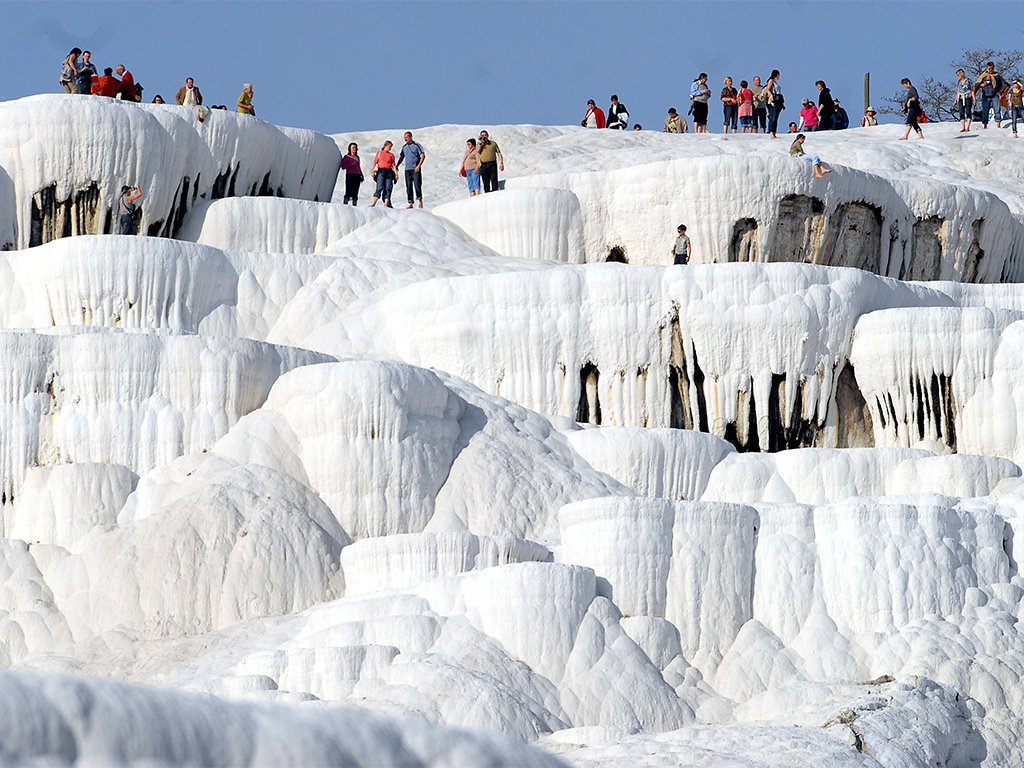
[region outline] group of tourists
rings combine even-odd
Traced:
[[[101,76],[93,61],[91,51],[84,51],[77,47],[71,49],[62,64],[59,83],[68,94],[84,94],[99,95],[122,100],[137,102],[141,101],[143,87],[135,82],[133,74],[122,64],[117,64],[115,68],[105,67]]]
[[[90,51],[73,47],[62,63],[59,83],[68,94],[88,94],[104,96],[124,101],[142,102],[143,86],[135,81],[133,74],[122,63],[113,68],[108,67],[103,70],[103,75],[99,75]],[[191,77],[187,77],[183,86],[179,88],[176,97],[176,104],[195,109],[199,122],[203,121],[211,109],[226,110],[226,105],[204,106],[202,93]],[[254,92],[252,83],[245,83],[236,103],[237,113],[255,116],[255,110],[252,104]],[[158,93],[151,101],[155,104],[167,103]]]
[[[1018,137],[1017,123],[1024,120],[1024,84],[1016,77],[1008,85],[995,69],[993,62],[988,62],[985,70],[972,82],[962,68],[957,70],[958,83],[955,90],[953,109],[961,121],[963,132],[969,131],[972,119],[980,119],[986,129],[992,114],[999,128],[1002,121],[1012,121],[1014,139]],[[732,77],[725,77],[719,98],[723,106],[723,133],[766,133],[777,139],[778,120],[785,107],[779,70],[773,70],[764,83],[758,75],[749,83],[741,79],[737,89]],[[850,127],[850,118],[839,99],[834,97],[824,80],[814,83],[819,93],[816,99],[802,99],[798,120],[789,123],[789,133],[841,130]],[[588,100],[581,126],[591,128],[627,129],[629,114],[616,95],[611,95],[607,117],[593,99]],[[686,115],[692,116],[694,133],[708,133],[709,103],[713,96],[707,73],[701,72],[690,86],[690,107]],[[911,130],[923,139],[920,123],[927,121],[917,89],[907,77],[900,82],[904,90],[901,107],[907,129],[901,140],[907,139]],[[681,134],[690,130],[687,120],[672,106],[664,122],[663,132]],[[860,127],[878,126],[876,109],[869,105],[860,121]],[[633,130],[641,130],[637,123]],[[974,109],[980,102],[980,111]]]
[[[412,132],[406,131],[403,136],[403,144],[395,154],[393,142],[388,139],[374,155],[371,170],[371,177],[375,184],[371,208],[381,201],[385,207],[392,207],[393,189],[398,180],[398,170],[404,163],[404,176],[408,201],[407,208],[423,207],[423,179],[422,170],[427,154],[422,145],[414,139]],[[477,196],[482,192],[493,192],[499,189],[498,173],[505,170],[503,156],[497,143],[491,140],[487,130],[481,130],[478,138],[468,138],[459,171],[466,180],[470,196]],[[357,205],[360,186],[365,180],[357,143],[351,142],[341,160],[341,169],[345,175],[345,189],[343,204]]]
[[[956,71],[957,83],[954,90],[953,111],[961,123],[961,133],[970,131],[972,122],[976,119],[980,119],[983,129],[987,129],[990,121],[990,115],[994,116],[997,129],[1002,127],[1001,123],[1008,120],[1012,122],[1013,137],[1018,139],[1018,121],[1024,121],[1024,84],[1019,77],[1014,77],[1011,83],[1007,84],[1001,74],[996,71],[994,62],[988,61],[984,70],[973,82],[961,68]],[[980,104],[980,109],[975,108]]]

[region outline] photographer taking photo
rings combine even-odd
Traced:
[[[143,195],[141,189],[136,186],[123,185],[121,189],[118,205],[120,226],[120,234],[125,235],[134,234],[134,225],[141,216],[141,210],[136,203]]]

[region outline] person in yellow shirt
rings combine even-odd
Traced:
[[[252,83],[245,83],[242,92],[239,97],[237,104],[237,112],[240,113],[255,116],[255,109],[252,107],[253,87]]]

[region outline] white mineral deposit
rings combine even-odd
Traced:
[[[372,148],[401,130],[326,136],[215,110],[201,124],[187,108],[50,95],[0,105],[0,764],[471,766],[810,766],[999,768],[1024,765],[1024,358],[1024,164],[1002,162],[1013,140],[999,131],[962,143],[956,123],[929,125],[927,141],[898,143],[899,125],[815,135],[815,148],[834,168],[825,180],[764,136],[671,135],[523,125],[487,126],[509,164],[503,191],[469,199],[457,169],[471,125],[415,129],[431,156],[423,211],[343,206],[338,160],[350,140]],[[125,168],[145,192],[140,236],[111,235]],[[672,266],[668,251],[680,221],[694,242],[691,264]]]

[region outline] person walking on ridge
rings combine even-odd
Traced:
[[[903,111],[906,115],[906,129],[904,134],[899,140],[907,140],[912,129],[916,132],[918,139],[923,139],[923,132],[918,123],[918,120],[922,113],[919,97],[917,89],[913,86],[909,78],[902,78],[901,83],[906,90],[903,97]]]
[[[986,63],[986,69],[979,76],[975,84],[976,91],[980,91],[982,106],[982,117],[983,129],[987,129],[989,120],[989,113],[994,107],[997,128],[1000,127],[1000,115],[999,94],[1003,90],[1004,82],[1001,74],[996,72],[994,62],[990,61]]]
[[[489,139],[489,133],[485,130],[481,130],[477,149],[478,153],[479,171],[484,193],[499,191],[498,169],[504,172],[503,154],[497,144]]]
[[[408,131],[403,134],[404,144],[399,155],[396,168],[405,162],[405,179],[407,191],[408,203],[407,208],[414,208],[414,190],[419,209],[423,207],[422,176],[421,168],[426,158],[426,154],[421,145],[413,140],[413,134]]]

